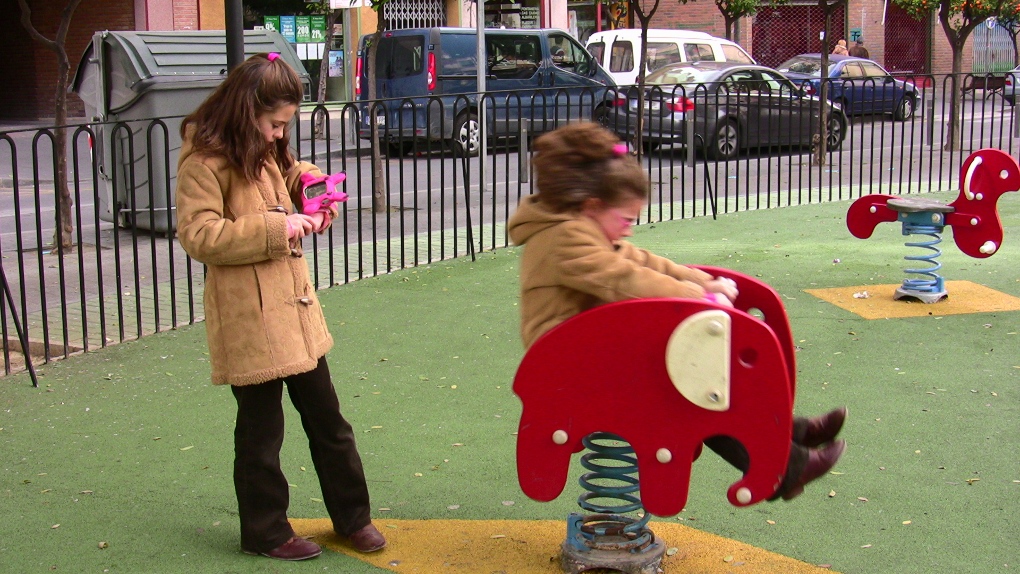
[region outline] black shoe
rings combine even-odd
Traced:
[[[824,448],[811,450],[808,461],[795,482],[782,493],[781,497],[785,500],[790,500],[803,493],[805,485],[829,472],[835,465],[845,450],[846,444],[844,440],[839,440]]]
[[[794,440],[800,445],[811,448],[817,447],[833,441],[840,431],[845,421],[848,414],[846,407],[840,407],[824,415],[807,419],[803,432],[803,436],[798,440]]]

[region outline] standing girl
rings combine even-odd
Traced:
[[[331,210],[302,215],[301,174],[323,175],[313,164],[295,161],[289,149],[289,125],[303,97],[302,85],[294,70],[275,53],[253,56],[237,67],[202,105],[183,121],[176,199],[179,241],[190,256],[207,266],[205,297],[206,323],[213,384],[229,384],[236,401],[234,479],[241,529],[242,551],[284,560],[304,560],[321,554],[319,545],[296,536],[287,518],[289,488],[278,459],[284,436],[282,390],[285,383],[292,403],[300,415],[329,516],[337,534],[348,537],[355,549],[368,553],[385,547],[385,539],[371,523],[368,488],[350,424],[343,418],[324,356],[333,344],[299,244],[306,234],[326,230],[336,213]]]
[[[526,348],[554,326],[579,313],[605,303],[629,299],[657,297],[704,298],[729,307],[738,294],[732,281],[672,262],[635,246],[623,239],[632,235],[632,228],[646,204],[649,182],[641,166],[614,134],[593,123],[574,123],[536,139],[534,163],[538,193],[524,198],[507,225],[513,243],[524,246],[520,269],[522,336]],[[846,408],[839,408],[819,418],[794,417],[791,451],[784,479],[774,497],[790,499],[802,493],[805,484],[827,473],[843,453],[846,443],[834,440],[845,420]],[[744,473],[750,463],[742,445],[730,437],[715,437],[704,443]]]

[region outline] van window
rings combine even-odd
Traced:
[[[377,72],[377,77],[387,79],[394,79],[417,75],[423,73],[424,51],[424,39],[420,36],[403,36],[395,37],[381,38],[377,53],[377,61],[379,65]],[[367,75],[367,67],[364,73]]]
[[[651,71],[672,63],[678,63],[682,61],[678,45],[674,42],[648,42],[648,70]]]
[[[538,35],[515,35],[495,36],[486,36],[488,65],[488,73],[499,79],[524,79],[531,78],[537,71],[541,62],[541,45]]]
[[[587,46],[588,52],[592,55],[595,60],[601,64],[604,63],[603,57],[605,50],[605,42],[593,42]]]
[[[610,72],[627,72],[631,71],[635,68],[634,59],[634,48],[631,42],[618,40],[613,43],[611,52],[610,67]]]
[[[755,62],[741,49],[738,46],[729,44],[722,44],[722,50],[726,61],[747,64],[754,64]]]
[[[477,75],[477,43],[475,35],[463,34],[442,34],[441,39],[442,44],[441,55],[441,73],[445,75]]]
[[[557,34],[548,35],[552,63],[558,68],[582,75],[589,75],[591,68],[590,57],[581,45],[565,34]]]
[[[714,61],[716,60],[714,52],[711,45],[707,44],[691,44],[685,43],[684,48],[687,61],[691,62],[702,61]]]

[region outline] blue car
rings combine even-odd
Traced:
[[[895,119],[903,121],[912,118],[920,102],[921,92],[915,85],[896,79],[877,63],[868,59],[837,55],[830,55],[828,69],[825,77],[830,80],[827,96],[829,100],[839,104],[846,114],[891,114]],[[802,86],[810,93],[819,93],[821,76],[821,55],[817,53],[796,55],[776,68],[795,83]]]

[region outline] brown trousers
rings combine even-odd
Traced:
[[[284,437],[282,389],[285,382],[291,401],[300,415],[327,511],[338,534],[349,535],[370,523],[370,502],[364,471],[351,425],[343,418],[325,359],[321,357],[316,368],[308,372],[255,385],[231,387],[238,406],[235,435],[234,481],[239,511],[242,549],[264,553],[285,543],[295,534],[287,518],[289,499],[288,482],[280,467],[280,452]]]

